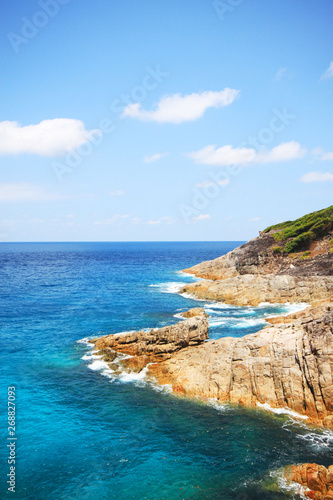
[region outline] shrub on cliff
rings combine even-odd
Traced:
[[[295,252],[304,249],[312,240],[325,236],[333,231],[333,206],[332,206],[322,210],[308,214],[294,221],[288,221],[268,227],[264,231],[264,233],[275,231],[272,236],[276,242],[286,242],[283,251],[286,253]]]

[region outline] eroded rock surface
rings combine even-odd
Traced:
[[[301,465],[292,465],[286,469],[285,476],[287,480],[296,482],[302,485],[304,488],[303,494],[307,497],[314,500],[333,500],[333,464],[327,470],[324,466],[313,463],[306,463]]]
[[[269,326],[258,332],[241,338],[223,338],[194,347],[188,347],[174,354],[171,359],[149,366],[149,374],[163,384],[171,384],[174,392],[205,398],[215,398],[222,402],[238,403],[248,406],[255,406],[259,403],[267,403],[272,407],[287,407],[307,417],[311,422],[333,428],[333,380],[332,376],[333,358],[333,305],[326,305],[318,308],[314,308],[291,323]]]
[[[278,303],[295,302],[302,302],[311,303],[324,300],[329,301],[333,300],[333,277],[329,276],[307,277],[299,277],[287,275],[269,275],[248,274],[222,280],[210,281],[204,280],[188,284],[181,289],[181,293],[185,293],[201,299],[220,301],[230,304],[242,306],[250,305],[256,306],[264,302]]]
[[[104,336],[96,339],[91,340],[99,354],[107,362],[114,361],[118,353],[126,354],[131,356],[121,361],[122,366],[137,371],[142,370],[148,363],[159,362],[170,357],[174,353],[186,347],[199,345],[209,338],[209,325],[205,315],[199,316],[197,315],[178,323],[158,329],[152,329],[149,331],[142,331],[116,334]]]

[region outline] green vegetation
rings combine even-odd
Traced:
[[[299,257],[300,260],[304,260],[309,258],[311,253],[310,251],[306,251],[306,253],[305,251],[301,257]]]
[[[271,231],[277,231],[272,235],[275,241],[280,242],[286,242],[282,251],[285,253],[297,252],[305,248],[313,241],[330,233],[333,229],[333,205],[325,209],[308,214],[294,221],[288,221],[268,227],[264,230],[265,234]],[[333,237],[329,242],[333,247]]]
[[[282,254],[283,250],[282,247],[278,246],[275,246],[273,249],[273,254],[277,255]]]

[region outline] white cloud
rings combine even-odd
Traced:
[[[329,66],[327,70],[321,75],[321,80],[326,79],[333,77],[333,61],[332,61]]]
[[[117,191],[113,191],[108,194],[111,196],[121,196],[125,195],[125,192],[122,190],[115,190]]]
[[[27,183],[5,183],[0,185],[0,202],[7,202],[46,201],[52,201],[62,199],[65,197],[55,193],[46,191],[44,188],[31,184]]]
[[[143,160],[144,163],[151,163],[159,160],[163,157],[167,156],[170,153],[155,153],[157,154],[147,155],[145,156]]]
[[[193,216],[192,219],[191,217],[192,221],[196,222],[210,219],[212,217],[208,214],[201,214],[197,216]]]
[[[324,161],[329,161],[333,160],[333,152],[326,152],[320,147],[316,147],[310,152],[316,157],[315,160]]]
[[[150,220],[145,223],[148,225],[156,225],[164,223],[168,225],[174,224],[173,223],[177,220],[169,216],[165,216],[155,220]]]
[[[260,217],[252,217],[254,218],[250,218],[249,221],[252,222],[256,222],[260,220]]]
[[[289,141],[291,142],[281,144],[275,147],[270,150],[264,150],[257,153],[256,157],[256,161],[263,163],[273,162],[286,161],[294,159],[299,159],[305,156],[307,150],[301,146],[298,142],[294,141]]]
[[[326,152],[328,153],[323,153],[322,157],[321,158],[322,161],[333,160],[333,152]]]
[[[210,145],[195,152],[188,153],[187,155],[197,163],[209,165],[225,166],[230,165],[244,165],[254,163],[266,163],[291,160],[301,158],[306,154],[306,149],[301,147],[300,143],[291,140],[290,142],[281,144],[270,150],[262,150],[258,152],[253,148],[248,148],[244,147],[238,148],[233,148],[230,144],[216,149],[216,145]]]
[[[216,145],[209,145],[195,152],[188,153],[188,156],[193,159],[197,163],[203,164],[212,165],[224,166],[234,164],[241,164],[253,162],[255,158],[256,153],[254,149],[248,148],[233,148],[230,144],[216,149]]]
[[[283,77],[286,72],[287,68],[283,67],[281,68],[279,68],[279,69],[275,75],[275,77],[274,77],[276,81],[280,81]]]
[[[310,172],[308,173],[303,175],[300,180],[305,183],[318,182],[322,182],[333,181],[333,173],[327,172],[326,173],[322,172]]]
[[[162,123],[181,123],[187,121],[192,121],[202,117],[206,110],[211,107],[218,108],[231,104],[239,94],[238,90],[227,88],[221,91],[205,91],[201,93],[194,93],[183,96],[180,94],[176,94],[162,97],[155,110],[149,111],[142,109],[140,103],[131,104],[126,107],[122,113],[122,117],[128,117],[144,121],[150,121]]]
[[[150,225],[154,225],[161,224],[162,221],[160,220],[150,220],[145,224]]]
[[[100,225],[102,226],[116,224],[114,223],[120,222],[131,217],[130,215],[126,214],[117,214],[107,219],[99,220],[94,221],[94,225]]]
[[[98,130],[87,131],[82,121],[73,119],[53,119],[51,120],[45,120],[36,125],[21,126],[18,122],[12,121],[6,121],[0,122],[0,155],[12,155],[24,153],[29,154],[34,154],[42,156],[55,156],[65,154],[90,140],[95,133],[99,133]]]

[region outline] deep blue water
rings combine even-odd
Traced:
[[[201,261],[217,257],[238,246],[237,242],[195,243],[88,243],[0,244],[1,360],[0,368],[1,406],[0,410],[2,441],[0,470],[1,474],[0,497],[20,499],[136,499],[226,499],[246,500],[291,498],[289,493],[278,491],[269,472],[290,463],[315,461],[325,465],[333,464],[332,437],[331,433],[308,429],[285,415],[277,415],[264,411],[203,403],[174,396],[141,380],[123,381],[104,376],[102,370],[95,370],[87,354],[87,347],[77,340],[107,333],[162,326],[179,321],[175,315],[197,305],[204,306],[210,315],[211,337],[242,336],[260,329],[266,316],[286,312],[288,307],[237,308],[186,298],[175,293],[182,284],[195,279],[177,272]],[[7,431],[7,386],[16,386],[17,420],[16,493],[8,492],[6,483],[8,470],[6,445]]]

